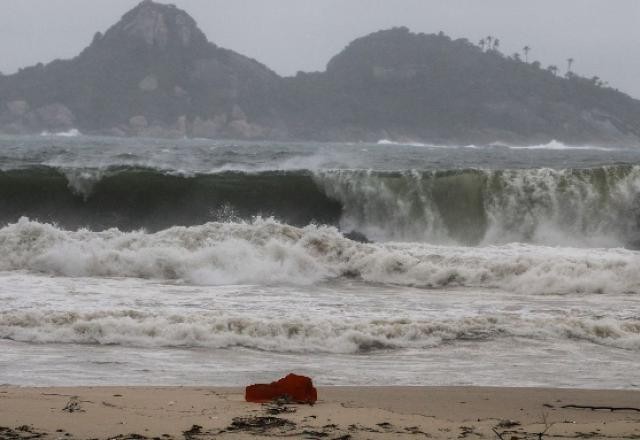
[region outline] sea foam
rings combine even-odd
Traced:
[[[218,348],[244,347],[272,352],[309,353],[360,353],[374,350],[417,349],[430,348],[457,341],[483,341],[500,338],[559,339],[586,341],[607,346],[640,351],[640,321],[618,321],[576,317],[566,318],[528,318],[516,315],[489,316],[434,320],[384,319],[379,320],[315,318],[298,319],[284,318],[263,319],[253,317],[227,316],[223,313],[211,312],[170,313],[160,311],[153,313],[130,310],[111,310],[94,312],[16,311],[0,311],[0,338],[24,342],[117,345],[145,347],[195,347]]]
[[[334,227],[310,225],[304,228],[297,228],[269,219],[258,219],[252,222],[226,223],[212,223],[191,227],[175,227],[155,233],[121,231],[114,229],[98,232],[86,230],[69,231],[23,218],[18,222],[0,229],[0,270],[11,271],[20,270],[61,276],[82,277],[129,277],[149,279],[176,280],[203,285],[219,285],[237,283],[276,284],[280,283],[309,284],[340,278],[352,278],[370,282],[431,288],[453,286],[499,289],[526,294],[599,293],[640,293],[640,253],[623,249],[587,249],[516,244],[477,247],[439,246],[416,243],[389,243],[371,244],[357,243],[346,238]]]

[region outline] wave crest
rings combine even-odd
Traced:
[[[232,218],[249,220],[257,216],[272,217],[291,225],[325,224],[340,227],[344,232],[357,231],[375,241],[399,241],[472,246],[517,242],[553,245],[594,247],[640,247],[640,166],[612,166],[587,169],[548,169],[415,171],[391,172],[356,170],[233,172],[188,175],[169,171],[135,168],[82,169],[33,168],[0,172],[0,222],[10,223],[25,215],[72,229],[86,226],[96,230],[117,227],[124,230],[145,229],[156,231],[176,225],[190,226]]]

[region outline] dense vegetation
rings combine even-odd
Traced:
[[[345,134],[356,133],[362,136],[372,132],[375,137],[405,137],[433,140],[487,141],[496,140],[546,140],[553,138],[576,142],[633,138],[640,134],[640,102],[609,88],[603,88],[599,81],[585,79],[569,72],[566,77],[559,77],[552,69],[543,69],[539,63],[527,63],[516,57],[506,57],[493,48],[487,50],[464,39],[453,40],[441,33],[436,35],[415,34],[403,27],[375,33],[355,41],[329,62],[326,72],[321,74],[301,74],[287,81],[291,91],[290,101],[296,110],[297,126],[301,136],[320,136],[329,127],[340,127]]]
[[[637,143],[640,133],[640,101],[605,86],[598,78],[585,79],[570,72],[560,77],[556,67],[543,68],[538,62],[528,63],[529,47],[524,47],[524,60],[518,55],[509,58],[499,52],[499,41],[490,37],[475,45],[464,39],[453,40],[444,34],[415,34],[404,28],[387,29],[356,40],[330,61],[325,72],[301,73],[291,78],[281,78],[258,62],[208,42],[191,17],[175,7],[156,4],[147,0],[125,15],[122,20],[103,35],[97,33],[91,45],[74,59],[26,68],[12,76],[0,76],[0,130],[22,132],[78,128],[83,131],[128,135],[276,138],[342,140],[410,139],[437,142],[544,142],[553,138],[569,142],[600,142]]]

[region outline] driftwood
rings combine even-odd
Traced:
[[[589,409],[594,411],[597,410],[607,410],[612,412],[617,411],[633,411],[640,412],[640,408],[628,407],[622,407],[602,406],[580,405],[572,404],[564,405],[560,408],[567,409]]]

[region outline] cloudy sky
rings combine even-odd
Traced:
[[[417,32],[437,32],[441,30],[453,37],[465,37],[475,42],[488,34],[500,38],[504,52],[511,54],[526,45],[533,47],[529,58],[565,69],[568,56],[575,58],[574,71],[585,76],[597,75],[623,91],[640,99],[640,0],[323,0],[173,0],[174,4],[188,11],[198,22],[211,41],[257,59],[284,76],[300,71],[323,70],[329,59],[353,39],[379,29],[403,25]],[[135,0],[0,0],[0,71],[7,74],[27,65],[73,56],[88,44],[96,30],[104,31],[139,1]]]

